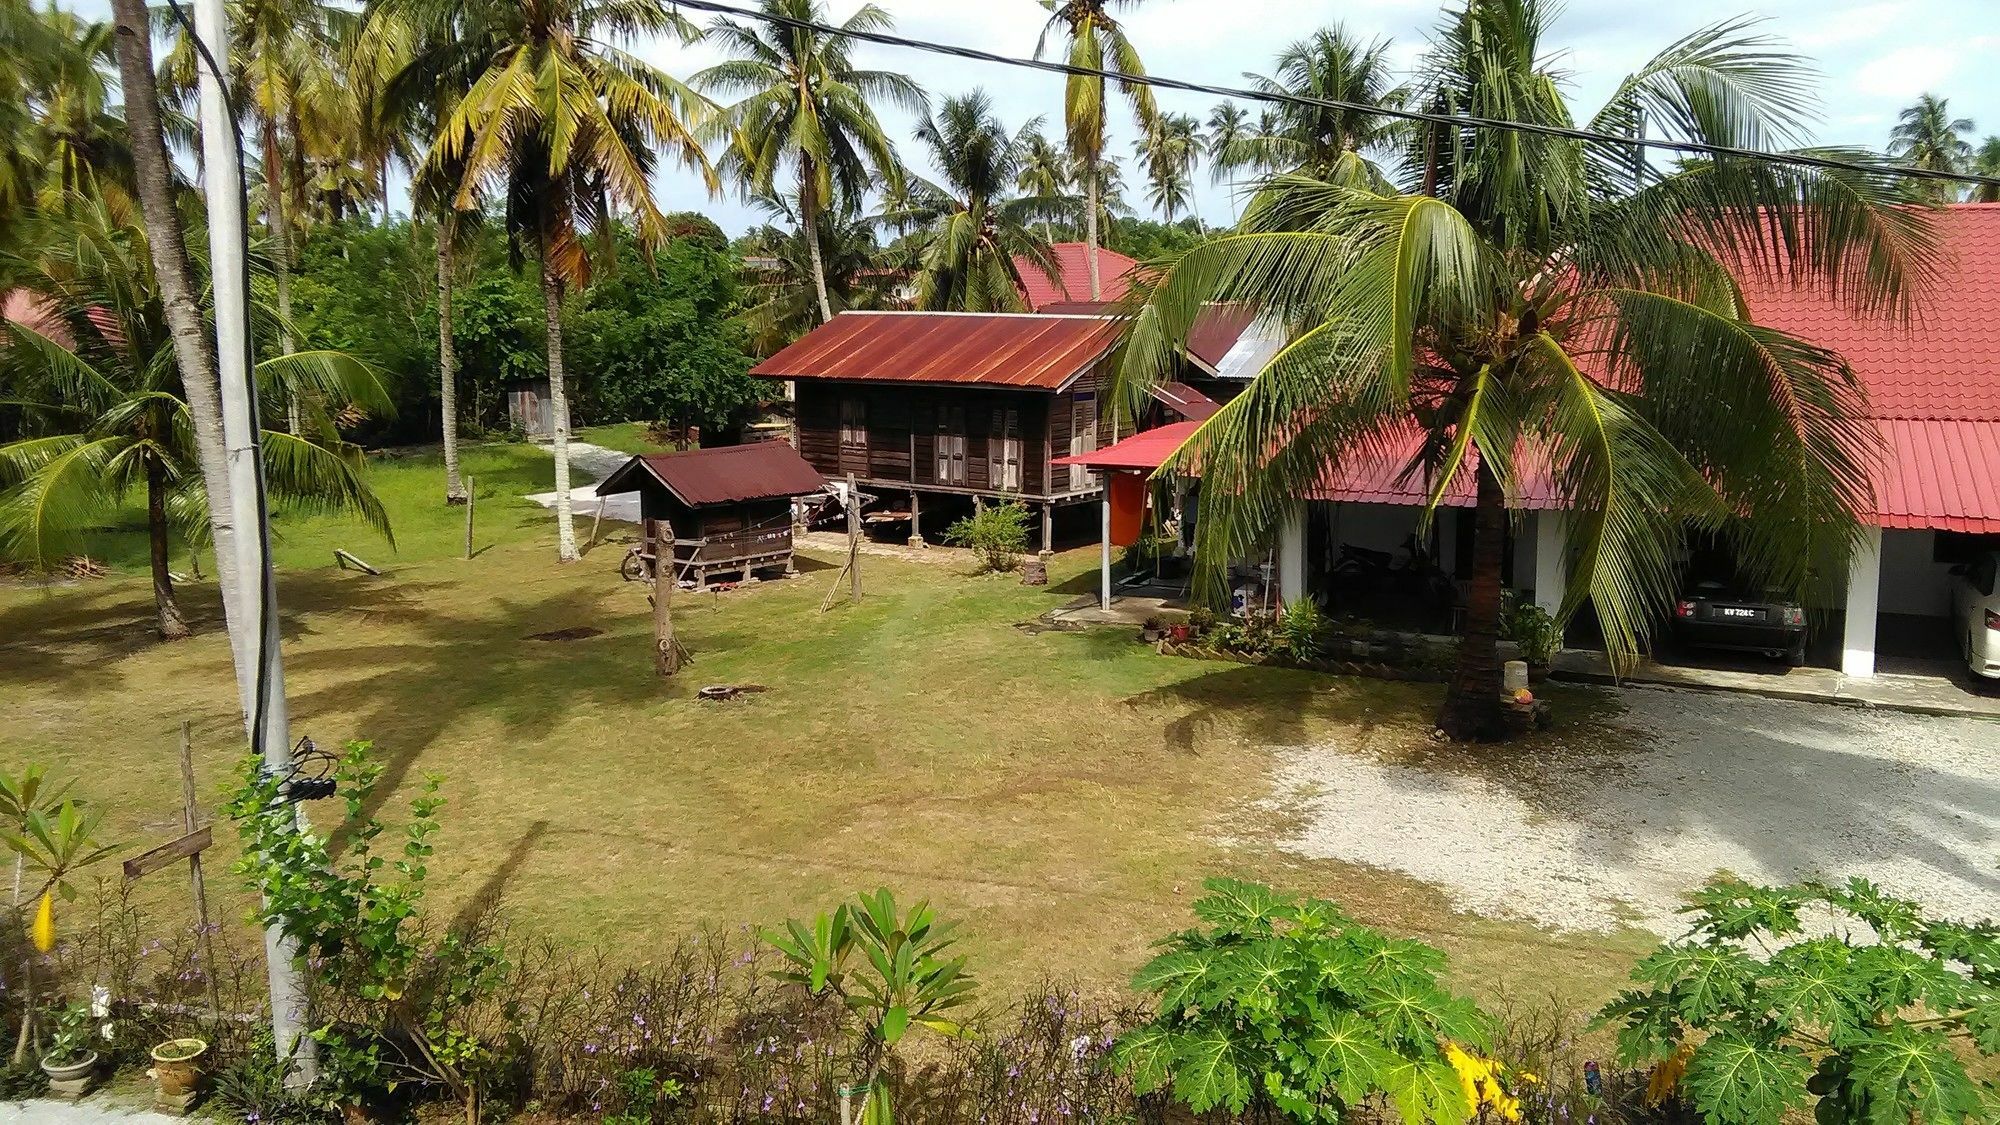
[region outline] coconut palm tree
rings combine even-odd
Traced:
[[[1081,174],[1079,182],[1085,197],[1085,237],[1090,300],[1101,300],[1102,282],[1098,257],[1100,216],[1107,129],[1107,82],[1098,74],[1072,74],[1066,79],[1064,117],[1071,158]],[[1066,62],[1075,67],[1133,77],[1145,77],[1144,64],[1119,23],[1110,14],[1111,8],[1136,6],[1142,0],[1040,0],[1051,16],[1043,28],[1035,53],[1039,59],[1046,50],[1051,32],[1061,31],[1067,41]],[[1142,133],[1152,128],[1159,112],[1149,86],[1121,79],[1117,87],[1131,105]]]
[[[144,496],[159,634],[167,640],[188,636],[187,623],[175,598],[168,562],[171,536],[198,542],[208,522],[208,507],[194,449],[193,426],[142,222],[121,202],[78,198],[44,225],[36,252],[0,260],[0,275],[37,296],[54,321],[37,327],[6,321],[0,368],[31,420],[31,434],[0,448],[0,546],[13,557],[40,563],[61,557],[79,532],[102,523],[135,489]],[[339,441],[325,416],[309,417],[309,431],[264,434],[266,477],[277,501],[356,512],[386,537],[390,534],[386,513],[361,478],[359,450]],[[353,404],[377,414],[394,412],[390,397],[371,368],[338,352],[302,352],[266,359],[256,371],[266,393],[314,392],[304,402]]]
[[[1066,156],[1043,132],[1044,118],[1038,117],[1026,123],[1016,135],[1015,142],[1019,156],[1020,168],[1014,185],[1023,196],[1055,202],[1068,199],[1072,183],[1073,168]],[[1046,218],[1041,223],[1043,239],[1050,242],[1055,241],[1052,221]]]
[[[1974,153],[1971,162],[1971,169],[1975,174],[1992,179],[2000,179],[2000,135],[1989,135],[1980,144]],[[1983,203],[2000,203],[2000,185],[1992,184],[1975,185],[1969,201]]]
[[[823,279],[827,298],[834,312],[894,308],[897,292],[909,273],[890,264],[876,239],[877,220],[857,214],[846,204],[824,213],[818,238],[820,245],[818,270],[791,199],[761,197],[756,204],[775,220],[747,232],[743,256],[755,260],[746,294],[749,305],[743,315],[752,332],[754,349],[767,355],[799,338],[822,321],[819,310],[819,282]]]
[[[1215,156],[1219,166],[1268,172],[1293,172],[1324,179],[1359,177],[1383,184],[1380,173],[1361,154],[1388,141],[1390,130],[1387,120],[1364,109],[1302,104],[1289,101],[1275,105],[1255,130],[1245,130]],[[1405,96],[1393,83],[1385,41],[1359,42],[1338,24],[1318,30],[1280,51],[1273,75],[1247,74],[1254,89],[1290,97],[1332,100],[1359,107],[1393,105]]]
[[[1569,514],[1568,617],[1588,601],[1621,668],[1641,646],[1671,592],[1671,560],[1691,527],[1727,535],[1745,569],[1778,585],[1802,589],[1812,574],[1842,573],[1868,503],[1875,439],[1858,379],[1838,354],[1753,322],[1734,278],[1745,273],[1808,286],[1860,308],[1908,311],[1935,272],[1936,242],[1926,212],[1902,206],[1894,176],[1732,159],[1689,162],[1637,181],[1627,147],[1489,128],[1458,128],[1398,191],[1305,175],[1277,176],[1251,205],[1237,231],[1194,248],[1164,269],[1132,327],[1118,390],[1131,397],[1165,374],[1205,301],[1242,301],[1290,328],[1290,341],[1238,396],[1197,431],[1171,464],[1203,477],[1198,559],[1210,590],[1230,560],[1258,547],[1305,489],[1356,464],[1385,461],[1429,485],[1426,519],[1459,487],[1472,493],[1476,525],[1463,640],[1438,725],[1453,738],[1497,738],[1502,730],[1497,642],[1503,541],[1527,490],[1551,492]],[[1812,97],[1802,61],[1731,21],[1679,40],[1623,82],[1589,126],[1600,133],[1643,110],[1653,127],[1690,140],[1747,148],[1801,143]],[[1475,117],[1566,124],[1574,119],[1546,59],[1544,0],[1466,0],[1437,31],[1420,97]]]
[[[579,558],[572,516],[568,451],[570,425],[563,356],[561,314],[565,290],[588,285],[591,264],[585,241],[592,231],[608,232],[614,204],[644,246],[659,246],[668,236],[666,220],[653,198],[650,177],[657,153],[673,155],[700,172],[711,192],[719,191],[719,179],[695,136],[705,104],[691,89],[617,45],[640,36],[672,34],[690,42],[698,31],[660,0],[409,0],[426,15],[419,25],[459,21],[454,43],[463,61],[431,64],[468,66],[478,72],[464,96],[446,114],[424,165],[433,172],[463,167],[453,201],[460,211],[476,208],[483,189],[505,203],[505,223],[512,245],[531,247],[538,258],[545,312],[557,501],[558,557],[565,562]]]
[[[1232,206],[1232,221],[1237,214],[1234,169],[1223,161],[1223,156],[1249,134],[1251,123],[1248,112],[1231,100],[1226,100],[1212,108],[1207,120],[1207,134],[1204,154],[1210,165],[1212,183],[1229,182]]]
[[[917,308],[929,310],[980,311],[1024,311],[1023,285],[1014,259],[1024,258],[1054,276],[1058,270],[1046,239],[1035,230],[1035,224],[1063,210],[1060,201],[1009,195],[1022,167],[1021,149],[993,114],[990,97],[977,88],[967,95],[947,98],[917,129],[916,138],[930,150],[932,163],[941,173],[937,182],[912,178],[909,212],[888,218],[917,228]]]
[[[1971,119],[1951,117],[1947,99],[1925,93],[1912,105],[1902,110],[1890,136],[1889,154],[1904,163],[1933,171],[1950,173],[1965,171],[1972,156],[1972,147],[1963,137],[1975,128]],[[1948,181],[1921,181],[1917,188],[1925,197],[1941,202],[1956,199],[1959,190]]]
[[[903,171],[870,101],[886,101],[915,115],[928,112],[928,98],[913,80],[894,72],[857,69],[851,59],[852,40],[776,22],[776,18],[825,23],[829,19],[820,0],[760,0],[767,19],[751,24],[718,17],[704,35],[734,57],[693,76],[693,85],[708,92],[743,96],[717,119],[718,128],[734,140],[721,161],[751,196],[774,196],[781,176],[789,173],[808,251],[821,321],[833,316],[821,254],[819,224],[832,208],[856,208],[874,184],[897,191]],[[894,28],[892,16],[873,4],[863,4],[840,27],[850,31],[884,31]]]
[[[1188,114],[1167,113],[1158,115],[1135,144],[1135,156],[1145,167],[1148,201],[1170,225],[1178,213],[1193,210],[1193,169],[1203,149],[1199,120]]]

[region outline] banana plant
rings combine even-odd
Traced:
[[[964,1026],[948,1013],[968,1003],[976,984],[962,955],[949,956],[955,923],[940,923],[926,900],[900,912],[891,892],[884,887],[816,917],[810,926],[799,920],[788,920],[783,931],[767,931],[764,936],[786,961],[774,976],[803,986],[814,997],[834,995],[863,1021],[856,1062],[863,1081],[842,1094],[842,1125],[853,1125],[855,1118],[848,1095],[857,1088],[864,1094],[859,1113],[860,1125],[892,1125],[893,1117],[884,1069],[887,1060],[913,1026],[954,1037],[963,1036]]]
[[[36,895],[37,907],[28,933],[35,949],[43,954],[52,950],[55,943],[54,901],[59,897],[68,903],[78,896],[71,876],[112,856],[121,845],[100,843],[96,836],[102,815],[72,799],[64,799],[52,809],[30,808],[24,811],[14,826],[0,833],[0,843],[22,860],[29,869],[40,873],[41,883]],[[14,1064],[25,1065],[31,1043],[37,1042],[35,956],[28,955],[22,975],[25,999],[23,1019],[14,1054]],[[34,777],[33,788],[40,788],[41,777]]]

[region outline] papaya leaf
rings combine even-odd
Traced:
[[[1772,1040],[1754,1039],[1732,1029],[1718,1032],[1698,1046],[1690,1060],[1683,1084],[1709,1125],[1778,1125],[1787,1110],[1800,1102],[1804,1093],[1804,1082],[1812,1070],[1812,1062],[1800,1048]]]

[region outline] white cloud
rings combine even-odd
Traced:
[[[1934,46],[1908,46],[1893,50],[1864,64],[1856,71],[1852,84],[1853,89],[1861,93],[1883,98],[1908,99],[1924,92],[1938,89],[1949,79],[1960,63],[1962,47],[1957,50]]]

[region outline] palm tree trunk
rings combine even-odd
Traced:
[[[830,305],[817,223],[818,213],[815,170],[811,158],[802,158],[800,162],[800,176],[799,197],[802,231],[806,242],[822,323],[830,321],[833,315]]]
[[[1086,161],[1085,172],[1086,206],[1085,235],[1087,265],[1090,293],[1090,298],[1093,302],[1101,300],[1101,281],[1098,257],[1099,223],[1099,212],[1101,189],[1099,171],[1096,160]]]
[[[223,438],[219,376],[214,344],[201,310],[174,196],[173,171],[165,146],[158,107],[151,42],[151,24],[145,0],[112,0],[118,58],[138,196],[149,236],[147,240],[193,430],[196,453],[207,500],[212,545],[225,616],[234,611],[239,580],[231,512],[226,445]]]
[[[267,201],[267,223],[272,243],[271,247],[279,324],[279,355],[289,355],[297,350],[291,330],[291,286],[290,231],[286,205],[286,180],[275,121],[266,120],[262,127],[263,158]],[[288,394],[286,404],[288,433],[299,434],[302,428],[301,410],[296,397]]]
[[[452,321],[453,218],[444,217],[436,225],[436,259],[439,320],[440,406],[443,455],[446,478],[445,497],[447,504],[463,504],[466,498],[460,474],[458,447],[458,422],[456,414],[456,361]]]
[[[158,461],[149,459],[147,466],[147,508],[151,575],[161,637],[165,640],[186,639],[190,634],[189,627],[175,599],[170,571],[170,551],[166,502],[167,489],[164,468]]]
[[[1458,664],[1436,723],[1454,741],[1502,739],[1506,734],[1502,706],[1502,672],[1498,646],[1507,515],[1504,492],[1488,467],[1483,463],[1478,467],[1472,578],[1468,589],[1466,623],[1459,647]]]
[[[573,523],[568,452],[570,423],[563,363],[561,316],[562,286],[545,239],[541,264],[541,277],[546,317],[547,360],[552,418],[552,452],[555,464],[555,486],[559,561],[574,562],[580,557]]]

